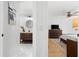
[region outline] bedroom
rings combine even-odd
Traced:
[[[64,1],[66,2],[48,2],[48,9],[49,13],[48,16],[49,14],[48,27],[48,36],[49,34],[48,38],[49,36],[48,41],[49,41],[48,44],[48,56],[55,57],[68,57],[72,56],[75,57],[73,56],[77,57],[78,55],[77,56],[78,52],[78,36],[77,36],[79,29],[78,30],[79,26],[79,22],[78,24],[79,20],[78,21],[79,17],[79,13],[77,13],[79,9],[78,5],[79,3],[79,2],[70,2]],[[71,14],[75,14],[68,17],[68,12],[70,12]],[[71,46],[71,50],[70,48]]]

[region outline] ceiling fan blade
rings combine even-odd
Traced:
[[[71,15],[74,16],[79,16],[77,15]]]
[[[73,15],[78,13],[79,12],[77,11],[72,14]]]

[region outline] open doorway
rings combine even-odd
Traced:
[[[33,33],[33,21],[32,16],[24,16],[26,17],[22,17],[20,20],[20,28],[21,26],[20,33],[20,44],[29,44],[27,43],[32,44],[33,40],[32,41]]]
[[[20,5],[21,10],[20,11],[19,16],[20,14],[19,18],[20,22],[20,29],[19,27],[20,31],[20,38],[19,43],[20,41],[19,45],[20,43],[20,49],[21,47],[20,51],[24,54],[25,58],[26,56],[30,57],[34,56],[32,55],[33,43],[33,20],[32,7],[33,7],[32,4],[34,2],[30,1],[32,2],[28,1],[25,1],[27,2],[22,2]],[[22,51],[23,49],[23,53]],[[26,53],[25,54],[25,52],[26,52]]]
[[[64,2],[48,2],[49,21],[48,36],[48,56],[51,57],[77,57],[78,55],[78,34],[79,28],[78,30],[79,26],[78,27],[79,22],[78,24],[79,20],[78,22],[79,16],[78,18],[79,15],[73,16],[68,16],[71,14],[69,13],[74,14],[79,7],[77,7],[78,5],[74,3],[79,3],[79,2],[74,1],[76,2],[66,2],[62,1]],[[74,8],[74,4],[75,5],[77,9],[74,9]],[[73,9],[75,10],[73,12],[72,9]],[[75,25],[77,26],[74,26]]]
[[[33,30],[32,32],[33,28],[33,21],[32,16],[21,16],[20,19],[20,38],[19,42],[20,40],[21,49],[25,50],[24,53],[27,52],[29,56],[32,56],[32,52],[33,40]]]

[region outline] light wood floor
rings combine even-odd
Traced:
[[[62,57],[66,56],[66,50],[64,48],[63,50],[61,46],[60,48],[60,45],[56,43],[56,42],[49,39],[48,42],[48,56],[51,57]]]

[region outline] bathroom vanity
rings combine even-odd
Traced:
[[[20,43],[32,43],[32,36],[33,38],[32,33],[28,32],[27,32],[21,32],[20,35]]]

